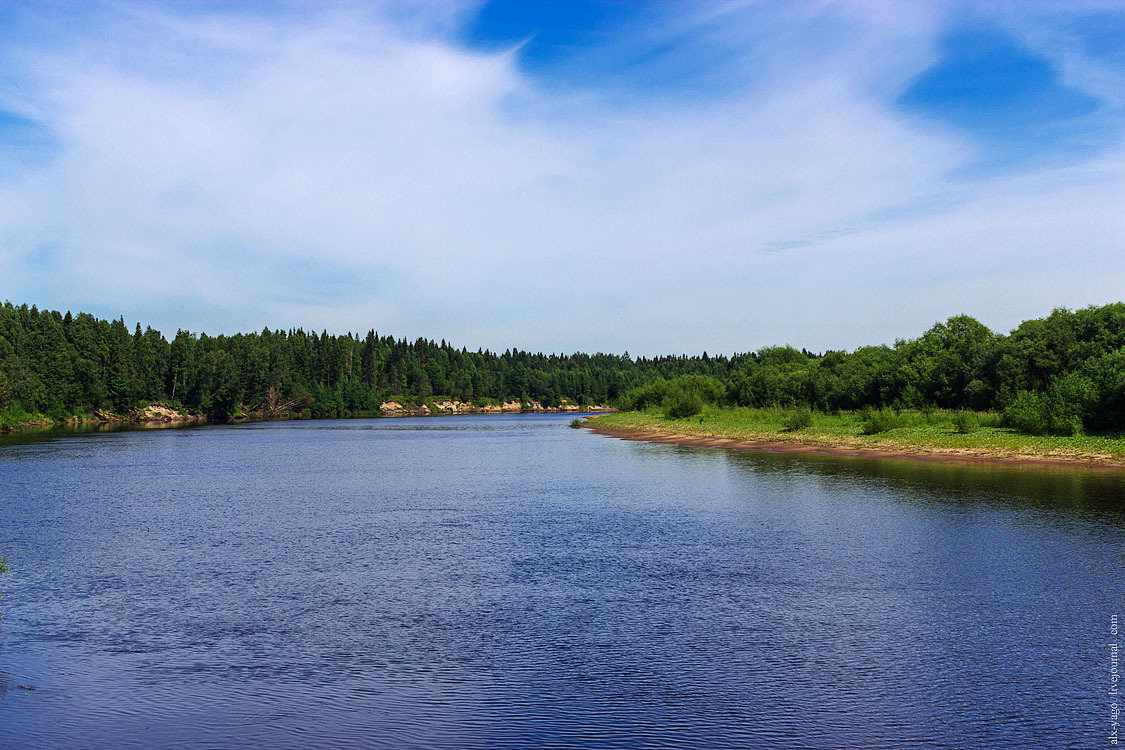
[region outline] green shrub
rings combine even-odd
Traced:
[[[1099,392],[1093,381],[1081,373],[1071,372],[1052,380],[1048,395],[1048,403],[1050,419],[1050,430],[1053,434],[1066,435],[1073,435],[1081,432],[1085,424],[1095,421],[1093,417],[1099,400]]]
[[[995,428],[1003,426],[1003,413],[989,412],[979,416],[979,425],[984,428]]]
[[[888,407],[877,409],[869,408],[863,411],[861,416],[862,434],[869,435],[877,434],[901,427],[904,421],[901,416]]]
[[[622,411],[640,411],[663,403],[667,395],[668,389],[668,383],[662,378],[657,378],[644,385],[632,388],[622,395],[618,405]]]
[[[1082,432],[1084,425],[1082,414],[1086,407],[1082,401],[1069,399],[1067,394],[1056,388],[1048,395],[1035,392],[1021,391],[1004,411],[1004,424],[1026,434],[1039,435],[1049,434],[1065,436],[1072,436]]]
[[[576,418],[571,420],[569,424],[570,428],[578,429],[583,427],[585,423],[585,420],[581,418]]]
[[[812,423],[812,414],[811,409],[805,408],[800,408],[787,415],[784,421],[784,429],[787,431],[799,431],[810,427]]]
[[[1125,348],[1108,352],[1095,359],[1088,360],[1087,367],[1098,393],[1098,401],[1091,410],[1088,427],[1101,430],[1125,430]]]
[[[36,416],[26,411],[19,401],[10,404],[5,408],[0,411],[0,428],[18,428],[23,422],[35,419]]]
[[[949,417],[946,414],[939,412],[926,413],[921,411],[909,410],[911,411],[892,411],[894,422],[894,428],[911,427],[932,426],[945,423]]]
[[[676,378],[669,384],[670,390],[681,389],[695,394],[705,404],[718,405],[726,403],[727,399],[726,386],[720,381],[714,377],[702,375],[683,375]]]
[[[672,388],[663,403],[664,416],[670,419],[678,419],[692,416],[701,412],[703,404],[702,400],[698,394],[690,390],[682,388]]]
[[[720,404],[725,402],[726,392],[722,383],[713,377],[700,375],[683,375],[666,384],[666,392],[662,401],[663,410],[666,417],[672,419],[688,417],[700,413],[704,404]]]
[[[978,410],[982,410],[986,409],[993,399],[993,389],[985,382],[979,379],[974,379],[966,385],[964,396],[967,400],[968,405],[973,409]]]
[[[63,423],[67,418],[71,416],[63,407],[60,403],[55,403],[46,411],[46,416],[53,421]]]
[[[1026,434],[1037,435],[1047,434],[1050,422],[1046,400],[1041,393],[1026,391],[1021,391],[1005,409],[1003,415],[1003,424]]]
[[[1073,415],[1056,415],[1052,418],[1050,430],[1051,434],[1063,436],[1072,436],[1081,434],[1083,431],[1083,424],[1080,418]]]
[[[935,426],[944,424],[949,418],[948,413],[938,411],[936,412],[925,414],[924,423],[929,426]]]
[[[970,434],[980,430],[980,421],[976,414],[970,411],[964,410],[959,410],[952,415],[952,420],[955,432],[959,434]]]

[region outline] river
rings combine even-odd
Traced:
[[[569,428],[570,414],[291,422],[98,433],[56,433],[0,440],[0,550],[12,568],[0,581],[0,744],[5,748],[133,747],[738,748],[1085,748],[1110,746],[1110,615],[1125,616],[1125,472],[728,451],[628,442]]]

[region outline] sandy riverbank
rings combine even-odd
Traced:
[[[618,439],[668,444],[690,447],[702,447],[732,450],[761,450],[782,453],[814,453],[865,458],[890,458],[934,462],[982,462],[1013,465],[1036,466],[1058,466],[1125,471],[1125,460],[1105,455],[1037,454],[976,447],[970,448],[928,447],[911,444],[896,445],[886,440],[875,446],[840,440],[823,441],[802,439],[787,435],[752,437],[735,437],[711,434],[693,434],[689,432],[649,427],[602,426],[596,419],[588,419],[584,426],[596,433]]]

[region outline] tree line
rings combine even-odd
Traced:
[[[98,409],[124,413],[146,402],[163,401],[221,418],[274,398],[299,402],[313,416],[339,416],[375,412],[387,398],[417,403],[444,397],[483,404],[512,399],[533,399],[549,407],[566,402],[644,408],[675,399],[741,406],[802,407],[827,411],[872,408],[919,409],[934,408],[1002,411],[1026,431],[1068,433],[1080,430],[1125,430],[1125,302],[1073,310],[1057,309],[1045,318],[1026,321],[1008,334],[997,334],[972,317],[959,315],[937,324],[917,338],[845,351],[810,352],[780,345],[728,356],[631,357],[627,355],[473,351],[421,338],[411,342],[370,331],[365,335],[272,330],[229,336],[211,336],[179,330],[170,341],[159,331],[80,313],[75,315],[7,302],[0,309],[0,413],[38,413],[57,419]]]

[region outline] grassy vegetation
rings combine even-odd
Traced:
[[[49,422],[48,418],[42,414],[28,412],[18,402],[10,405],[0,410],[0,431],[19,429],[23,425],[29,423]]]
[[[1001,425],[1000,414],[957,411],[895,411],[888,409],[836,413],[808,412],[782,408],[725,408],[706,406],[698,414],[685,418],[673,419],[654,409],[605,415],[589,420],[589,426],[612,431],[654,430],[696,437],[732,438],[756,442],[801,443],[830,447],[905,452],[927,452],[996,457],[1034,457],[1109,462],[1125,462],[1125,435],[1029,435]]]

